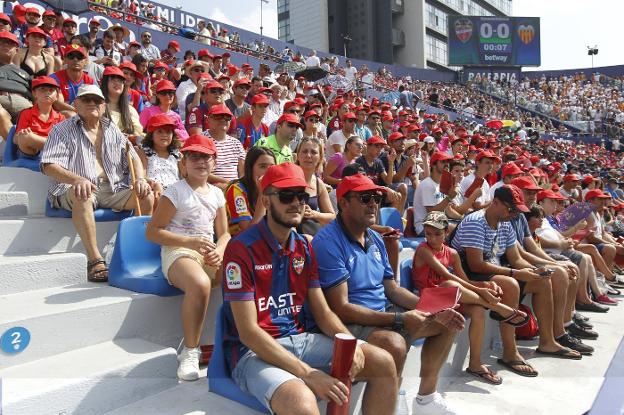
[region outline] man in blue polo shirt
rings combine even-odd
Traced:
[[[383,198],[384,187],[376,185],[362,173],[343,178],[337,189],[337,196],[339,211],[338,218],[318,232],[313,241],[313,247],[317,254],[320,282],[331,308],[358,338],[388,350],[393,356],[397,371],[401,374],[410,342],[418,338],[426,337],[421,357],[421,381],[418,395],[414,402],[414,414],[456,414],[436,391],[439,372],[446,359],[457,330],[463,328],[465,319],[451,308],[433,315],[414,310],[420,298],[396,284],[381,235],[369,228],[375,223],[379,205]]]
[[[308,239],[292,230],[302,221],[305,204],[309,197],[305,190],[307,183],[300,167],[287,162],[269,167],[261,180],[262,201],[267,211],[266,218],[240,234],[228,244],[224,258],[223,296],[226,321],[224,332],[224,348],[233,379],[242,390],[253,395],[269,409],[278,414],[318,414],[316,397],[341,404],[347,401],[348,388],[340,381],[326,374],[332,361],[333,343],[332,337],[338,333],[350,333],[329,307],[320,288],[315,257]],[[363,400],[363,414],[393,414],[397,396],[398,378],[389,353],[382,349],[362,342],[357,348],[349,377],[368,381]],[[306,314],[303,309],[305,301],[322,334],[306,332]]]

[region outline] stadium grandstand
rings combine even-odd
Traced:
[[[551,414],[622,414],[622,290],[624,286],[624,160],[620,142],[624,129],[624,66],[546,71],[522,71],[520,59],[540,59],[526,50],[486,59],[518,59],[511,67],[463,64],[452,56],[456,36],[459,46],[469,44],[475,26],[498,18],[456,16],[449,37],[449,65],[437,71],[347,58],[269,38],[164,4],[122,0],[32,2],[2,2],[0,30],[0,415],[141,414]],[[536,39],[526,20],[518,23],[518,38],[526,46]]]

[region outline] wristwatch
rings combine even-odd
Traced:
[[[404,328],[404,322],[402,313],[395,311],[394,314],[394,322],[392,328],[392,329],[396,331],[401,330]]]

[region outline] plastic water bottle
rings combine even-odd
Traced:
[[[404,390],[400,390],[398,399],[397,408],[397,409],[395,413],[397,415],[410,415],[409,413],[409,409],[406,396],[406,391]]]

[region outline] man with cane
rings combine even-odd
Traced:
[[[71,211],[74,225],[86,250],[88,261],[88,280],[94,282],[105,282],[108,278],[108,269],[97,246],[95,219],[93,213],[96,208],[110,208],[116,211],[131,210],[140,207],[143,214],[152,215],[153,199],[150,188],[143,174],[143,167],[134,149],[130,146],[129,153],[135,162],[133,182],[129,180],[130,171],[126,154],[126,136],[104,114],[106,104],[100,88],[94,85],[84,85],[79,88],[75,102],[77,115],[54,126],[50,132],[41,154],[41,168],[43,173],[51,177],[48,197],[53,207]],[[138,198],[132,198],[132,186],[136,191]]]
[[[305,204],[310,196],[305,191],[307,183],[300,167],[288,162],[268,167],[261,180],[262,202],[268,211],[265,219],[240,234],[229,242],[224,257],[223,293],[226,322],[223,335],[226,358],[234,381],[244,391],[252,395],[273,412],[279,414],[319,414],[316,398],[347,405],[349,390],[343,382],[327,374],[332,361],[333,337],[338,333],[351,334],[329,308],[320,288],[315,257],[307,238],[293,230],[301,223]],[[397,375],[390,353],[361,341],[356,349],[349,378],[368,381],[362,404],[364,414],[393,414],[397,395]],[[313,317],[321,333],[308,332]]]

